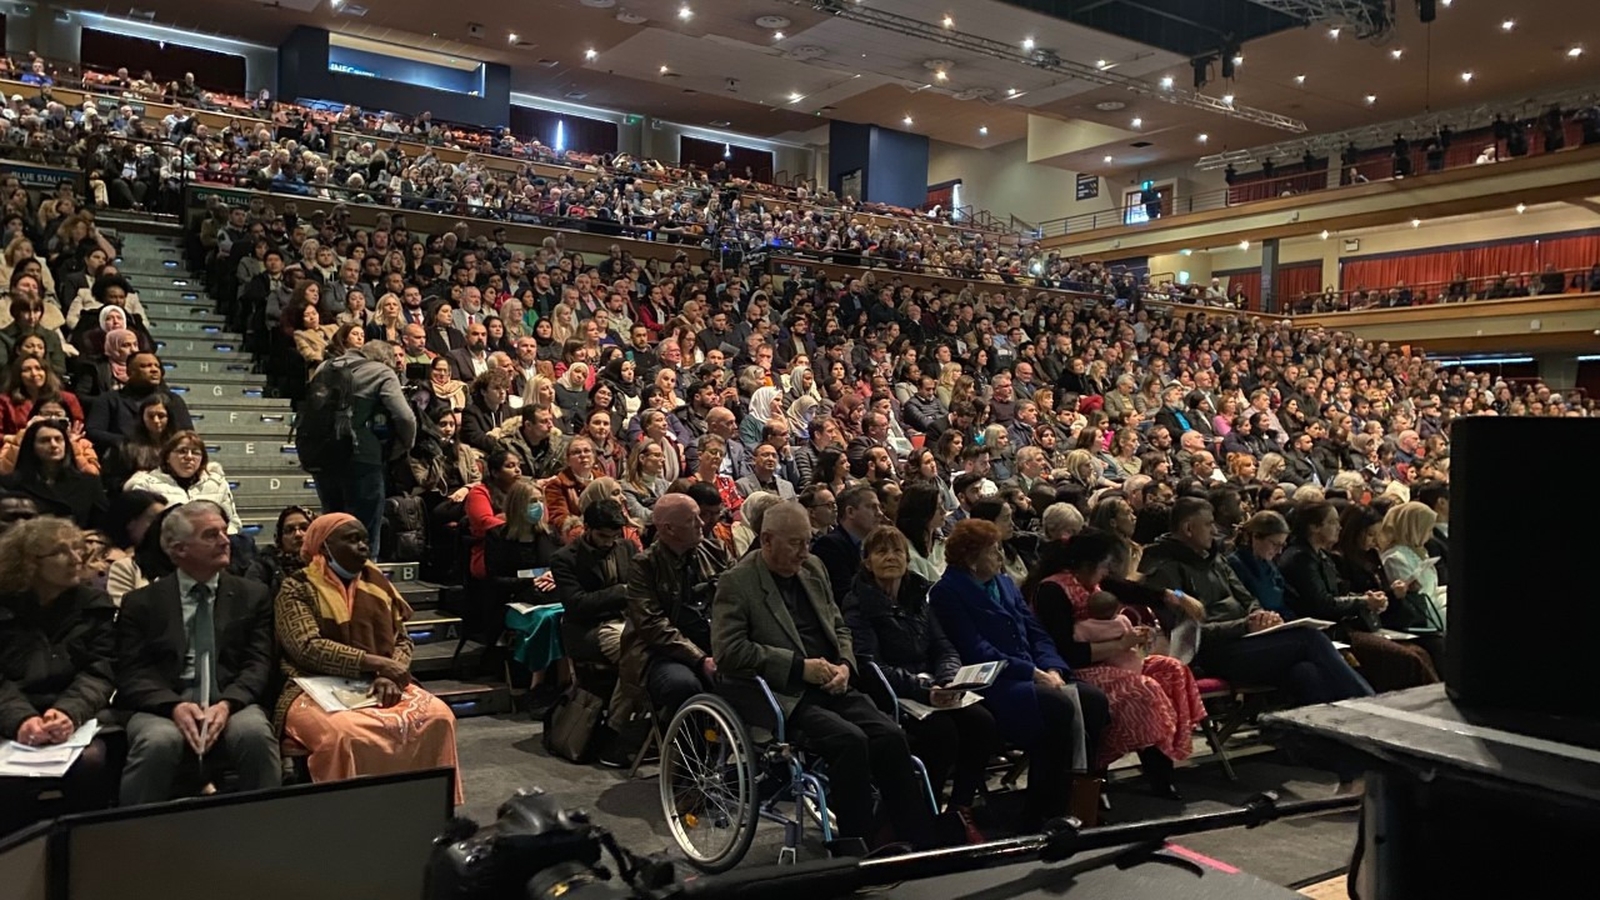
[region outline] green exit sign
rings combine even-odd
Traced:
[[[642,120],[642,116],[635,114],[626,114],[624,120],[624,125],[632,126],[640,124]]]

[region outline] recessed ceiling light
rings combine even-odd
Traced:
[[[1377,99],[1376,95],[1369,94],[1365,96],[1365,100],[1366,104],[1371,105],[1375,104]]]
[[[1169,75],[1161,78],[1160,85],[1163,89],[1169,90],[1173,88],[1174,84],[1174,78]]]
[[[685,21],[689,20],[694,15],[692,10],[686,3],[678,10],[678,18]]]
[[[1234,102],[1234,96],[1232,93],[1223,95],[1221,99],[1224,104],[1228,105],[1232,105]]]
[[[1501,22],[1501,29],[1505,32],[1509,32],[1515,29],[1516,23],[1514,19],[1506,19]]]
[[[597,58],[599,52],[593,48],[590,48],[585,51],[585,59],[591,61]]]
[[[1419,228],[1422,222],[1419,218],[1414,218],[1410,221],[1413,228]]]
[[[1460,77],[1463,82],[1471,82],[1474,76],[1474,72],[1469,71],[1462,72]]]
[[[1136,117],[1132,119],[1131,124],[1133,128],[1137,129],[1142,127],[1143,122],[1141,117]]]
[[[1390,51],[1390,55],[1392,59],[1397,60],[1401,59],[1404,54],[1403,48],[1395,48]]]
[[[798,92],[792,92],[789,96],[789,102],[793,103],[801,101],[803,99],[803,95]]]
[[[1585,50],[1580,46],[1573,46],[1567,51],[1566,55],[1570,58],[1576,58],[1582,56]]]
[[[1244,55],[1241,53],[1235,55],[1232,61],[1235,66],[1241,65],[1244,63],[1245,59]]]
[[[952,28],[954,25],[954,19],[948,14],[943,17],[942,24],[944,28]]]
[[[1323,240],[1327,240],[1331,233],[1325,229],[1320,232],[1319,238]]]
[[[978,133],[982,136],[986,136],[989,131],[987,125],[978,127]]]
[[[1297,74],[1294,79],[1297,85],[1302,85],[1305,83],[1307,75],[1303,74]]]
[[[942,70],[935,71],[935,76],[936,80],[943,81],[947,80],[948,77],[946,72]]]
[[[669,68],[666,64],[662,64],[659,69],[660,74],[665,74],[669,72]]]
[[[1209,134],[1202,132],[1197,135],[1197,141],[1201,143],[1206,143],[1209,139]]]
[[[1525,213],[1527,206],[1523,203],[1519,202],[1515,208],[1517,213],[1521,214]]]
[[[514,32],[508,34],[508,42],[515,44],[518,40],[518,35]]]
[[[1026,51],[1030,51],[1034,49],[1035,43],[1033,36],[1028,36],[1023,39],[1022,44],[1022,48]]]
[[[1239,249],[1245,251],[1249,251],[1251,244],[1247,238],[1246,240],[1241,240],[1238,245]]]
[[[781,31],[775,31],[772,36],[772,39],[776,41],[780,41],[785,39],[785,34]]]
[[[903,124],[907,126],[911,126],[914,122],[913,118],[908,114],[903,119]]]
[[[1104,163],[1109,164],[1113,162],[1113,156],[1109,155],[1105,155],[1103,159]]]
[[[1019,91],[1014,87],[1009,87],[1007,91],[1008,96],[1015,96]]]
[[[1337,40],[1341,33],[1341,28],[1337,27],[1331,27],[1328,32],[1329,39]]]
[[[1096,67],[1103,70],[1109,66],[1109,62],[1105,59],[1098,59],[1096,62]]]
[[[1447,8],[1451,6],[1453,0],[1441,0],[1442,5]]]

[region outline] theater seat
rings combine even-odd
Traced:
[[[1200,724],[1201,730],[1213,752],[1219,759],[1230,782],[1238,779],[1226,750],[1226,744],[1236,732],[1254,716],[1261,705],[1250,700],[1276,692],[1274,687],[1262,685],[1236,686],[1224,679],[1196,675],[1196,685],[1209,715]]]

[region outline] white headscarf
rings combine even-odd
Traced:
[[[762,425],[766,425],[770,418],[772,401],[779,396],[778,388],[768,386],[763,386],[755,391],[751,398],[749,406],[749,415]]]

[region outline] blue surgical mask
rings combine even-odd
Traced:
[[[355,580],[361,571],[350,571],[341,566],[338,562],[332,555],[328,555],[327,560],[329,567],[338,577],[347,582]]]
[[[542,521],[545,511],[543,501],[534,501],[529,504],[525,512],[526,519],[529,524],[537,525]]]

